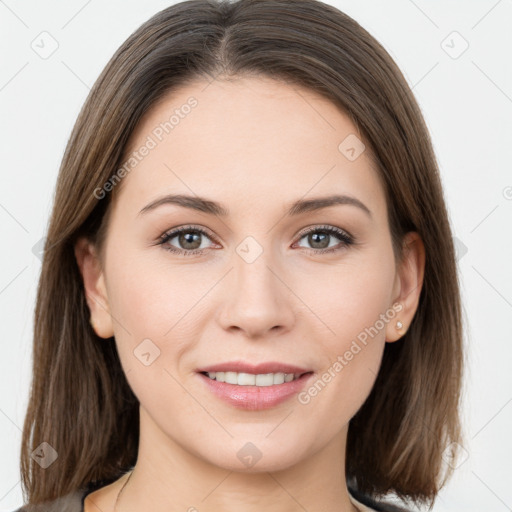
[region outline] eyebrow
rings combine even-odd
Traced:
[[[229,216],[229,210],[219,203],[199,196],[192,196],[181,194],[170,194],[157,199],[151,202],[140,211],[139,215],[149,212],[164,204],[174,204],[186,208],[221,217],[225,217]],[[349,205],[357,207],[364,211],[370,217],[372,216],[371,212],[367,206],[358,199],[354,197],[345,195],[330,195],[330,196],[314,198],[305,200],[301,199],[294,202],[290,205],[286,215],[293,216],[315,211],[336,205]]]

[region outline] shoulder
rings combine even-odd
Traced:
[[[14,512],[83,512],[83,503],[86,496],[98,487],[98,484],[89,483],[88,485],[82,488],[54,500],[39,504],[25,505],[15,510]]]
[[[81,512],[82,508],[82,499],[83,491],[77,491],[58,498],[54,500],[39,504],[33,505],[25,505],[14,512]]]
[[[356,499],[358,504],[361,504],[367,507],[368,512],[411,512],[410,510],[397,505],[386,502],[376,500],[372,498],[367,495],[361,493],[354,489],[350,487],[348,489],[352,498]],[[362,512],[366,512],[366,508],[365,510]]]

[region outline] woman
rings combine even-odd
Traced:
[[[93,87],[72,132],[59,174],[36,303],[33,382],[24,428],[21,469],[27,510],[199,510],[337,511],[406,510],[390,504],[386,496],[397,496],[407,503],[432,505],[449,475],[460,439],[459,401],[462,369],[461,314],[454,250],[435,156],[421,112],[401,72],[382,46],[352,19],[331,6],[315,0],[192,0],[169,7],[146,22],[119,48]]]

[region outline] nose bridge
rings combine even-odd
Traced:
[[[248,236],[236,246],[232,261],[234,267],[222,313],[222,322],[225,328],[231,328],[238,327],[251,336],[263,335],[266,331],[279,326],[289,328],[293,319],[293,313],[289,290],[277,276],[279,266],[269,244],[263,245],[265,241],[259,242],[254,236]]]
[[[235,291],[239,300],[241,299],[249,306],[253,300],[257,303],[260,299],[272,302],[277,300],[276,294],[280,294],[283,291],[278,289],[280,284],[273,273],[269,269],[275,267],[275,258],[270,247],[269,238],[265,240],[257,240],[254,236],[249,235],[239,243],[235,250],[236,254],[233,258],[235,285]]]

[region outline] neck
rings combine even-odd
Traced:
[[[181,510],[189,512],[206,512],[210,511],[241,512],[295,512],[307,510],[321,510],[325,512],[353,512],[357,510],[350,501],[345,478],[345,449],[348,425],[323,448],[306,456],[301,456],[301,451],[308,447],[297,447],[297,462],[284,468],[274,464],[265,463],[264,456],[251,468],[241,471],[242,464],[237,458],[236,462],[226,461],[225,467],[206,461],[208,455],[214,456],[221,439],[212,434],[211,453],[201,459],[162,432],[141,406],[140,415],[140,436],[138,458],[129,480],[118,501],[116,512],[128,512],[147,509],[157,512],[172,510]],[[238,440],[238,450],[247,443]],[[262,446],[262,454],[267,453]]]

